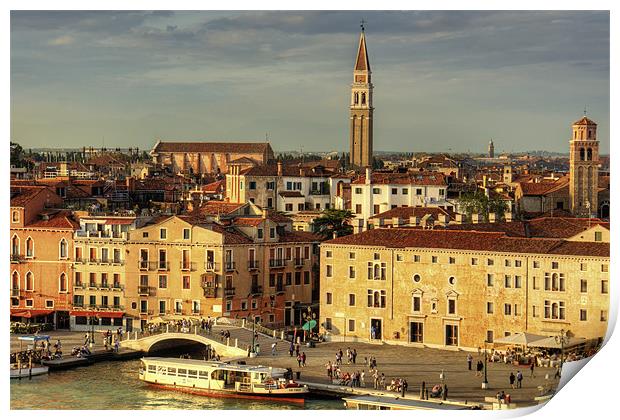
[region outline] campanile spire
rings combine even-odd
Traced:
[[[365,34],[364,21],[361,21],[361,30],[353,74],[353,83],[351,87],[350,116],[350,162],[352,166],[361,167],[372,166],[373,144],[373,108],[372,104],[373,86],[371,82],[371,71],[368,57]]]

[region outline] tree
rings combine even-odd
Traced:
[[[497,219],[495,220],[500,220],[508,209],[508,207],[505,201],[498,197],[492,198],[487,197],[484,193],[478,191],[472,194],[466,194],[458,200],[459,209],[466,214],[468,219],[471,220],[472,214],[476,213],[480,215],[484,221],[489,221],[489,213],[496,213]]]
[[[333,238],[334,236],[339,237],[348,235],[353,233],[353,228],[350,224],[350,222],[353,218],[353,213],[349,210],[327,209],[322,212],[320,217],[314,219],[314,231],[327,239]]]
[[[24,153],[22,146],[17,143],[11,142],[10,143],[10,161],[11,165],[13,165],[17,167],[21,167],[23,163]]]

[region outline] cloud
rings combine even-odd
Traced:
[[[48,42],[48,45],[53,46],[63,46],[72,44],[75,42],[75,38],[69,35],[64,35],[53,39]]]

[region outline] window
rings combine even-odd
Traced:
[[[374,253],[373,258],[375,260],[380,260],[380,253]]]
[[[511,315],[512,311],[512,305],[510,304],[504,304],[504,314],[507,315]]]
[[[60,259],[64,259],[68,258],[67,242],[64,238],[62,239],[61,240],[59,246],[59,255]]]
[[[505,275],[505,288],[511,288],[511,279],[510,275]]]
[[[303,211],[305,208],[305,204],[303,203],[298,203],[297,209],[299,210],[297,211]],[[327,204],[326,207],[327,209]]]
[[[326,277],[332,277],[332,265],[326,265]]]
[[[421,310],[421,296],[413,296],[412,306],[413,308],[413,312],[420,312]]]
[[[516,267],[521,267],[522,265],[522,264],[521,260],[515,260],[514,265]]]
[[[581,263],[580,266],[580,271],[587,271],[587,264],[585,263]]]
[[[249,184],[249,189],[251,190],[255,190],[256,188],[256,182],[254,181],[250,181]]]
[[[519,316],[519,308],[518,304],[514,304],[514,316]]]
[[[355,266],[349,266],[349,277],[350,279],[354,279],[356,276]]]
[[[54,301],[52,300],[46,300],[45,303],[45,307],[48,308],[53,308],[54,306]]]
[[[581,279],[580,282],[580,292],[583,293],[587,293],[587,280],[585,279]]]
[[[557,262],[552,262],[552,269],[559,269],[559,263]]]
[[[417,196],[421,196],[422,194],[422,188],[416,188],[416,194]]]
[[[242,302],[241,300],[241,310],[247,310],[247,301],[243,300]]]
[[[494,260],[492,259],[487,259],[487,265],[489,266],[493,266],[494,264]]]
[[[160,231],[160,239],[163,240],[167,239],[167,229],[165,228],[161,228]]]
[[[600,315],[600,321],[607,321],[607,311],[605,310],[601,310]]]
[[[257,231],[257,238],[259,239],[263,239],[263,230],[262,228],[258,228]]]
[[[142,235],[143,238],[147,238],[149,237],[149,233],[147,232],[143,232]]]
[[[82,273],[80,272],[75,272],[75,278],[74,282],[75,286],[82,286]]]
[[[457,314],[456,313],[456,299],[452,298],[449,298],[447,304],[448,302],[448,308],[447,313],[451,315]]]
[[[327,292],[326,295],[326,304],[332,304],[332,294],[331,292]]]
[[[275,238],[276,230],[275,228],[270,228],[269,231],[269,235],[271,239]]]
[[[19,221],[19,212],[17,211],[13,211],[12,214],[12,222],[14,223],[18,223]]]
[[[601,267],[601,272],[608,272],[608,264],[602,264]]]
[[[439,189],[439,196],[444,196],[445,194],[445,189]]]
[[[380,213],[380,205],[376,204],[374,205],[373,206],[373,214],[375,214],[375,215]]]
[[[301,285],[301,272],[297,271],[296,273],[295,271],[295,285]]]
[[[544,309],[544,319],[556,319],[565,320],[565,301],[557,301],[545,300],[544,303],[545,304]]]
[[[391,194],[393,195],[397,195],[398,193],[398,189],[396,188],[392,188],[391,190]]]
[[[580,312],[580,321],[587,321],[587,310],[583,309],[581,309]]]
[[[355,260],[356,256],[356,253],[354,252],[350,252],[349,255],[349,259],[354,260]]]
[[[182,276],[182,288],[185,289],[190,289],[190,276],[184,275],[186,276]]]
[[[414,255],[413,257],[413,261],[417,263],[419,263],[421,259],[420,260],[420,255]]]
[[[521,288],[522,286],[522,277],[518,275],[515,275],[514,280],[514,287],[517,288]]]
[[[456,281],[456,278],[454,276],[450,276],[448,280],[448,281],[450,285],[454,285]]]
[[[396,261],[401,262],[403,261],[403,255],[401,254],[397,254],[396,257]]]
[[[348,322],[348,331],[350,332],[354,332],[355,330],[355,320],[353,319],[349,319]]]
[[[381,189],[379,188],[373,188],[373,194],[379,194],[381,193]]]
[[[533,268],[540,268],[540,262],[538,261],[533,261]]]
[[[355,306],[355,299],[356,295],[354,294],[349,294],[349,306]]]
[[[505,267],[511,267],[511,261],[507,259],[505,259]]]
[[[362,188],[360,187],[356,187],[355,190],[355,194],[362,194]]]
[[[286,273],[285,274],[285,285],[287,286],[291,286],[292,284],[292,273],[288,272]]]
[[[166,289],[167,287],[167,275],[159,275],[158,280],[159,278],[159,280],[158,284],[160,289]]]
[[[471,265],[473,266],[478,265],[478,258],[471,258]]]
[[[190,231],[192,231],[188,228],[184,228],[183,231],[183,239],[185,240],[189,240],[190,238]]]
[[[34,280],[32,272],[27,272],[25,278],[25,290],[28,291],[33,291],[34,289]]]
[[[26,307],[33,307],[34,303],[33,305],[33,299],[26,299],[25,304]]]
[[[291,203],[286,203],[285,206],[285,211],[290,212],[294,211],[293,210],[293,204]]]
[[[372,280],[386,280],[386,269],[387,267],[385,262],[378,263],[376,262],[368,262],[367,269],[367,279]]]
[[[493,314],[494,310],[493,302],[487,302],[486,305],[486,310],[487,314]]]
[[[331,250],[327,250],[326,253],[326,258],[332,258],[332,254],[333,255]]]
[[[421,322],[411,322],[410,325],[410,338],[411,342],[422,343],[423,341],[423,323]]]
[[[608,280],[602,280],[601,283],[601,293],[603,294],[607,294],[608,292]]]
[[[539,288],[539,284],[537,280],[537,277],[533,276],[535,277],[532,277],[532,286],[534,290],[538,290]]]
[[[402,194],[404,195],[408,195],[408,188],[403,188],[402,190]]]
[[[449,264],[455,264],[455,257],[449,257]]]
[[[488,287],[492,287],[494,284],[494,275],[489,273],[487,275],[487,285]]]
[[[418,274],[414,274],[413,279],[414,282],[419,283],[421,280],[421,276]]]
[[[32,258],[34,255],[34,243],[32,238],[30,237],[29,236],[26,240],[26,258]]]
[[[273,207],[273,200],[272,198],[268,198],[267,203],[267,208],[269,209]]]
[[[564,273],[545,273],[545,290],[550,291],[565,291],[565,278]]]
[[[537,317],[539,316],[538,311],[538,307],[535,305],[533,305],[532,308],[532,317]]]
[[[602,232],[595,232],[595,242],[601,242],[602,240]]]
[[[332,322],[331,318],[325,318],[325,329],[331,331],[332,329]]]
[[[494,332],[491,330],[487,330],[486,335],[486,340],[484,340],[488,343],[493,343],[494,339]]]
[[[386,290],[377,290],[367,289],[367,307],[383,308],[387,307],[386,306]]]
[[[61,273],[59,279],[59,291],[62,292],[67,292],[68,288],[67,279],[67,277],[65,273]]]
[[[160,300],[159,303],[159,314],[165,314],[166,312],[166,301],[164,300]]]
[[[433,263],[437,263],[437,256],[432,256],[431,258],[431,262]]]

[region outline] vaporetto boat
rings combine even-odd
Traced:
[[[186,359],[151,357],[146,357],[141,359],[139,378],[152,386],[206,396],[242,398],[252,398],[286,400],[297,402],[302,402],[309,391],[307,386],[299,384],[290,379],[285,379],[286,370],[281,368],[239,365],[221,362]]]

